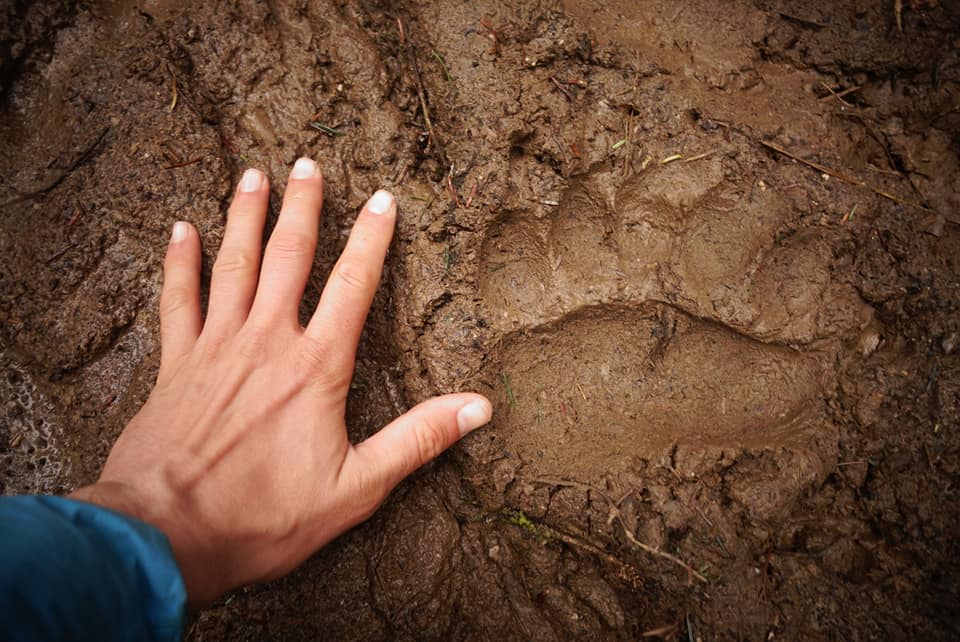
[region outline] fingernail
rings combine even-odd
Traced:
[[[175,223],[172,229],[171,239],[171,243],[177,243],[185,240],[189,231],[189,227],[187,223],[181,221]]]
[[[488,400],[483,399],[479,399],[469,403],[460,409],[457,414],[457,421],[461,437],[489,422],[492,415],[492,408]]]
[[[263,174],[258,170],[251,168],[245,171],[240,182],[240,191],[245,192],[254,192],[259,190],[263,183]]]
[[[393,196],[388,192],[384,190],[378,190],[370,199],[367,204],[367,208],[371,213],[380,215],[386,213],[390,208],[393,202]]]
[[[317,171],[317,166],[315,162],[308,158],[299,158],[296,162],[290,175],[291,178],[296,179],[305,179],[313,177]]]

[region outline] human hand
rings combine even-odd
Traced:
[[[160,307],[162,355],[157,381],[149,399],[119,437],[96,484],[79,489],[71,496],[133,515],[160,528],[168,536],[184,577],[192,607],[207,605],[231,588],[284,575],[322,546],[372,514],[396,484],[472,430],[490,420],[491,403],[476,393],[447,395],[421,403],[360,444],[349,443],[344,416],[358,341],[378,283],[395,224],[397,206],[389,192],[378,191],[363,208],[306,329],[300,326],[297,312],[314,257],[323,180],[314,161],[299,159],[291,173],[277,224],[268,242],[261,265],[260,249],[269,191],[265,175],[248,169],[237,188],[212,276],[207,318],[200,320],[200,238],[191,224],[176,223],[165,261]]]

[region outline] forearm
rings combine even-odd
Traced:
[[[0,498],[0,538],[5,543],[0,549],[0,638],[7,640],[153,640],[166,642],[180,639],[186,603],[186,591],[166,537],[159,530],[131,516],[68,498],[28,496]]]

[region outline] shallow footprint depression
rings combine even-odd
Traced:
[[[635,457],[656,458],[675,444],[757,447],[784,445],[803,437],[818,425],[819,369],[814,358],[784,347],[760,343],[714,323],[695,319],[667,305],[648,305],[639,310],[606,306],[581,311],[556,323],[509,336],[502,344],[497,362],[500,397],[494,420],[507,443],[536,474],[571,474],[584,479],[628,468]]]

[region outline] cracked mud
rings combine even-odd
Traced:
[[[223,2],[214,6],[149,0],[111,3],[43,0],[0,9],[0,482],[3,492],[61,492],[94,479],[112,442],[148,394],[159,359],[156,310],[162,255],[172,221],[188,218],[202,233],[206,271],[218,247],[232,184],[249,164],[266,169],[276,185],[299,154],[317,158],[327,182],[320,246],[301,312],[307,316],[362,201],[379,186],[393,190],[401,207],[397,236],[360,350],[347,414],[352,438],[360,440],[427,395],[471,387],[494,399],[494,421],[404,484],[376,516],[319,553],[287,579],[238,591],[195,618],[188,640],[412,639],[704,639],[957,639],[960,590],[960,456],[960,284],[960,98],[960,12],[949,2],[903,2],[900,31],[891,2],[761,0],[654,2]]]

